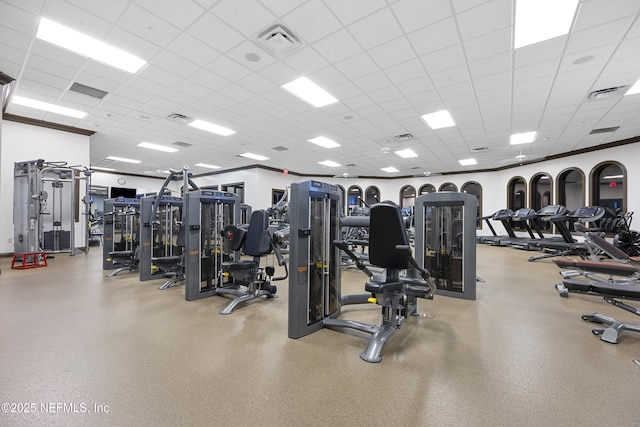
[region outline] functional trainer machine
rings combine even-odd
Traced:
[[[65,162],[49,162],[40,159],[31,161],[18,162],[14,164],[14,250],[16,254],[52,253],[69,252],[72,256],[78,253],[75,244],[75,215],[81,179],[85,181],[85,197],[81,200],[86,203],[88,199],[89,180],[91,172],[67,167]],[[85,235],[85,250],[88,249],[88,241]],[[88,214],[88,206],[86,206],[82,215]]]
[[[404,323],[409,316],[417,314],[417,298],[432,298],[435,288],[428,280],[428,272],[419,266],[411,254],[406,228],[399,206],[389,202],[376,203],[370,210],[369,223],[369,264],[384,270],[379,274],[374,274],[349,248],[348,244],[340,240],[340,218],[341,192],[336,185],[314,181],[305,181],[290,185],[290,223],[292,232],[290,236],[290,260],[292,272],[289,279],[289,303],[288,336],[297,339],[323,328],[348,328],[371,334],[367,347],[359,356],[370,363],[382,361],[380,354],[387,338]],[[370,279],[364,286],[368,294],[352,295],[341,295],[341,250],[347,253]],[[382,325],[376,326],[353,320],[338,319],[343,305],[373,303],[382,307]]]
[[[134,198],[119,198],[104,200],[104,219],[103,270],[113,270],[107,277],[112,277],[123,271],[137,271],[139,264],[139,247],[140,237],[139,233],[140,217],[140,199]]]
[[[422,195],[415,200],[415,227],[416,257],[420,266],[428,270],[438,290],[437,294],[468,299],[476,299],[476,293],[476,213],[477,197],[469,194],[453,192],[436,192]]]
[[[174,280],[180,280],[177,273],[178,266],[183,251],[184,241],[179,242],[182,213],[181,215],[183,198],[159,193],[155,195],[145,196],[141,198],[140,206],[141,224],[140,234],[141,238],[140,263],[140,280],[144,281],[173,276]],[[151,218],[155,205],[157,205],[155,218]]]

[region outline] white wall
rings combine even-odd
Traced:
[[[13,201],[13,175],[15,162],[43,159],[49,162],[67,162],[67,166],[89,165],[89,137],[81,135],[8,121],[3,121],[0,143],[0,194],[5,203],[0,203],[0,253],[13,253],[13,203],[7,201]],[[79,222],[75,223],[75,247],[84,246],[85,226],[85,220],[81,217]],[[82,184],[80,191],[84,191]]]
[[[412,184],[418,191],[423,184],[432,184],[438,189],[444,182],[452,182],[459,188],[468,181],[478,182],[482,186],[483,198],[482,215],[488,215],[507,206],[507,186],[510,179],[516,175],[524,178],[528,188],[531,177],[540,172],[547,172],[553,179],[552,199],[555,204],[557,188],[557,176],[568,167],[580,168],[585,176],[585,203],[589,205],[589,174],[596,165],[606,161],[616,161],[625,166],[627,173],[627,211],[640,212],[640,192],[635,187],[635,183],[640,183],[640,170],[637,166],[640,162],[640,142],[613,148],[527,165],[520,166],[495,172],[477,172],[468,174],[440,175],[402,179],[378,179],[303,177],[259,169],[247,170],[198,178],[194,180],[198,185],[222,184],[236,182],[245,182],[245,202],[255,209],[265,208],[271,205],[271,192],[273,188],[281,189],[291,183],[311,179],[340,185],[347,189],[352,185],[358,185],[364,192],[368,186],[373,185],[380,189],[380,200],[391,200],[399,203],[401,187]],[[477,234],[488,234],[486,227]],[[496,232],[505,233],[500,227],[496,227]],[[639,229],[640,225],[635,224],[635,228]]]

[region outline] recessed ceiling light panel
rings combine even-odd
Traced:
[[[399,156],[403,158],[410,158],[417,157],[417,155],[413,150],[409,149],[405,149],[403,150],[395,151],[394,153]]]
[[[342,165],[338,163],[330,160],[324,160],[326,161],[317,162],[320,164],[324,166],[331,167],[339,167]]]
[[[328,138],[321,136],[307,140],[310,142],[320,146],[324,148],[333,148],[340,147],[340,144]]]
[[[399,170],[394,167],[390,166],[390,167],[381,168],[382,171],[384,171],[388,173],[392,173],[399,172]]]
[[[81,119],[85,117],[87,113],[77,110],[70,108],[60,106],[20,96],[14,96],[12,99],[12,103],[18,105],[62,115],[75,118]]]
[[[338,102],[338,100],[329,93],[313,82],[305,77],[301,77],[282,86],[282,88],[293,95],[318,108]]]
[[[137,146],[144,148],[151,149],[159,151],[167,152],[171,153],[176,152],[179,150],[174,148],[160,145],[147,142],[142,142]]]
[[[455,123],[448,110],[442,110],[432,113],[422,115],[423,120],[434,130],[437,129],[451,127],[455,126]]]
[[[141,163],[141,161],[139,160],[132,159],[119,157],[113,156],[109,156],[105,158],[108,160],[110,160],[123,162],[137,164]]]
[[[242,157],[260,161],[268,160],[269,158],[261,155],[248,152],[241,154],[238,156]]]
[[[146,61],[136,56],[86,35],[67,27],[45,18],[41,18],[36,37],[40,39],[116,68],[135,74],[146,65]]]
[[[512,134],[510,137],[510,145],[515,145],[531,143],[535,140],[537,133],[538,132],[533,131],[532,132],[528,132]]]
[[[230,129],[208,122],[201,120],[194,120],[187,125],[202,130],[223,136],[227,136],[237,133]]]
[[[514,49],[537,43],[567,34],[571,28],[571,26],[578,4],[578,0],[517,0],[515,4],[515,22]]]

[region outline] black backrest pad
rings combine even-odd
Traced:
[[[260,256],[270,253],[271,249],[268,231],[268,226],[269,214],[264,210],[257,210],[252,213],[245,239],[244,246],[244,254],[251,256]]]
[[[369,245],[369,262],[376,266],[386,268],[404,269],[410,266],[407,254],[396,250],[396,245],[409,245],[407,234],[405,229],[400,207],[394,203],[389,201],[383,201],[372,206],[370,212]]]

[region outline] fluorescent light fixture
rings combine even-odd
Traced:
[[[532,132],[528,132],[512,134],[510,137],[510,145],[515,145],[531,143],[535,140],[537,133],[538,132],[533,131]]]
[[[621,175],[609,175],[611,176],[607,176],[601,177],[604,179],[621,179],[625,176]]]
[[[477,162],[475,158],[466,158],[468,159],[463,159],[459,160],[459,164],[463,166],[477,165]]]
[[[167,152],[171,153],[176,152],[179,150],[174,148],[155,144],[147,142],[142,142],[137,146],[144,148],[151,149],[159,151]]]
[[[339,167],[342,165],[338,163],[330,160],[324,160],[326,161],[317,162],[320,164],[324,166],[331,167]]]
[[[640,79],[625,93],[625,97],[627,95],[631,95],[635,94],[640,93]]]
[[[340,144],[332,140],[322,136],[321,136],[307,140],[310,142],[320,146],[324,148],[333,148],[340,147]]]
[[[91,170],[104,171],[114,171],[117,169],[105,167],[91,166],[90,167]]]
[[[212,169],[219,169],[222,167],[218,166],[204,163],[198,163],[194,166],[200,167]]]
[[[455,123],[448,110],[442,110],[437,112],[422,115],[423,120],[433,129],[437,129],[451,127],[455,126]]]
[[[41,18],[36,37],[40,39],[103,63],[122,70],[135,74],[146,65],[146,61],[136,56],[62,25],[45,18]]]
[[[390,167],[381,168],[381,170],[382,170],[389,173],[399,172],[399,170],[394,167],[390,166]]]
[[[113,156],[109,156],[105,158],[108,160],[118,161],[122,162],[131,163],[137,164],[142,162],[138,160],[137,160],[119,157]]]
[[[338,100],[330,94],[320,87],[305,77],[301,77],[282,86],[281,87],[295,96],[316,107],[321,107],[338,102]]]
[[[223,136],[227,136],[237,133],[230,129],[208,122],[201,120],[194,120],[187,125],[202,130]]]
[[[260,161],[268,160],[269,158],[264,156],[248,152],[246,153],[241,154],[238,156]]]
[[[417,157],[417,155],[413,150],[409,149],[405,149],[403,150],[395,151],[394,153],[399,156],[403,158],[410,158]]]
[[[544,41],[567,34],[569,32],[576,10],[579,0],[517,0],[515,6],[515,26],[514,49]]]
[[[81,119],[85,117],[87,113],[77,110],[52,104],[27,98],[20,96],[14,96],[12,99],[12,103],[23,106],[40,110],[62,115],[76,118]]]

